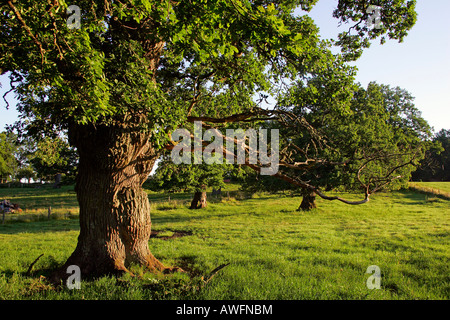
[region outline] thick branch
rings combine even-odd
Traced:
[[[274,110],[266,110],[260,109],[255,111],[232,115],[227,117],[218,118],[203,116],[195,117],[191,116],[187,117],[189,122],[201,121],[203,126],[206,128],[213,128],[207,124],[203,124],[203,122],[216,123],[226,123],[244,121],[251,121],[253,116],[257,116],[262,114],[270,116],[274,114],[288,116],[290,120],[299,121],[305,126],[309,128],[309,124],[304,119],[300,119],[291,113]],[[326,200],[337,200],[350,205],[356,205],[363,204],[369,201],[370,194],[368,186],[365,185],[365,199],[358,201],[350,201],[337,196],[328,196],[321,192],[319,188],[297,179],[292,178],[284,174],[278,172],[272,176],[299,187],[310,190],[316,193],[317,195]],[[304,162],[299,162],[292,164],[281,161],[278,165],[294,169],[304,169],[309,166],[319,163],[324,164],[331,164],[332,162],[328,162],[324,160],[309,159]],[[251,164],[246,159],[244,165],[245,165],[260,173],[262,166],[261,164]],[[223,156],[231,155],[236,159],[236,155],[222,147]],[[166,146],[166,150],[171,150],[177,143],[172,142]],[[340,164],[344,165],[348,163],[348,161],[344,162],[333,162],[335,164]],[[221,134],[221,137],[226,140],[229,140],[229,138]],[[249,151],[249,147],[245,145],[246,151]],[[238,141],[234,138],[233,138],[234,142]],[[278,120],[278,117],[273,119]]]
[[[324,194],[316,187],[307,183],[290,177],[279,172],[272,175],[277,178],[285,181],[293,185],[306,189],[308,189],[315,192],[317,195],[326,200],[337,200],[347,204],[354,205],[364,204],[369,201],[369,193],[367,188],[366,190],[365,199],[360,201],[349,201],[340,197],[335,196],[331,197]],[[258,164],[251,164],[246,159],[244,165],[249,167],[258,172],[260,172],[262,166]],[[230,154],[236,160],[236,154],[227,150],[226,148],[222,147],[222,152],[224,157],[230,158]],[[166,150],[172,150],[176,143],[172,142],[166,145]],[[226,140],[232,139],[231,138],[224,136],[221,133],[221,137]],[[249,152],[249,147],[245,144],[245,149]],[[237,139],[233,138],[234,143],[237,143]],[[193,137],[192,133],[190,137]]]
[[[321,192],[318,188],[307,183],[290,177],[279,172],[273,175],[273,176],[277,178],[285,181],[293,185],[306,189],[313,191],[322,198],[326,200],[337,200],[350,205],[358,205],[366,203],[369,201],[370,194],[367,191],[364,199],[359,201],[352,201],[346,200],[340,197],[334,196],[333,197],[327,196]],[[246,167],[247,166],[258,172],[259,172],[261,168],[255,165],[246,163]]]
[[[256,114],[252,112],[247,112],[245,113],[235,114],[230,116],[221,118],[217,118],[205,116],[200,116],[196,117],[192,116],[188,116],[187,119],[188,122],[203,121],[201,122],[217,123],[215,124],[222,123],[227,123],[245,121],[252,117],[257,116],[257,112]]]

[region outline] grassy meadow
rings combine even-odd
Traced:
[[[5,224],[0,225],[0,299],[210,299],[214,300],[245,299],[445,299],[450,299],[450,218],[450,201],[409,190],[373,195],[369,203],[353,207],[339,202],[318,199],[318,208],[310,212],[296,212],[301,199],[287,194],[261,194],[248,198],[234,192],[219,198],[210,197],[208,207],[201,210],[188,210],[190,194],[161,194],[149,192],[149,198],[152,203],[152,219],[155,236],[150,239],[150,247],[154,255],[168,266],[180,266],[186,273],[158,275],[148,273],[136,266],[130,269],[138,276],[108,277],[82,281],[80,290],[52,287],[44,280],[54,268],[63,263],[75,248],[79,231],[76,196],[71,186],[58,189],[0,189],[0,199],[8,199],[21,204],[23,212],[6,216]],[[365,272],[370,265],[377,265],[381,271],[381,289],[369,290],[365,284],[370,275]],[[206,283],[201,279],[208,279],[211,271],[222,265],[226,265]],[[36,263],[31,272],[27,273],[29,266],[40,254],[44,254]],[[48,217],[48,206],[52,206],[52,216]]]

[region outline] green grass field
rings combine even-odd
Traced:
[[[296,212],[301,199],[287,195],[261,195],[248,199],[244,197],[212,199],[205,210],[187,210],[190,194],[179,194],[165,195],[149,192],[153,208],[152,215],[153,229],[159,232],[158,236],[150,239],[150,247],[154,255],[168,266],[180,266],[187,272],[168,275],[156,275],[147,273],[137,267],[131,268],[138,277],[126,275],[120,278],[105,277],[82,282],[81,290],[54,289],[44,281],[53,269],[63,263],[75,248],[79,230],[76,197],[70,186],[58,190],[46,189],[0,189],[0,199],[7,198],[22,204],[25,209],[22,213],[8,216],[4,225],[0,225],[0,299],[244,299],[450,299],[449,243],[450,227],[450,204],[448,200],[408,191],[374,194],[368,204],[353,206],[318,199],[318,209],[305,213]],[[370,276],[366,271],[373,264],[381,269],[381,289],[369,290],[365,283]],[[201,279],[221,264],[229,264],[221,270],[205,285]],[[28,266],[41,254],[31,273],[27,275]],[[186,237],[170,237],[176,232],[185,231]],[[48,219],[46,209],[52,205],[52,216]]]

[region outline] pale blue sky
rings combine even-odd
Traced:
[[[417,9],[419,19],[402,44],[395,41],[388,41],[383,46],[375,42],[371,46],[355,64],[359,70],[357,79],[364,87],[371,81],[394,86],[398,86],[407,90],[416,98],[415,103],[417,108],[422,111],[423,116],[437,132],[441,129],[450,129],[450,0],[418,0]],[[332,18],[332,12],[338,0],[320,0],[311,13],[312,17],[320,28],[322,36],[327,38],[334,37],[339,33],[338,21]],[[0,131],[7,125],[16,121],[18,114],[15,108],[15,101],[12,94],[8,95],[11,106],[10,110],[6,110],[4,101],[1,97],[9,87],[4,75],[0,79],[2,86],[0,89]]]
[[[384,45],[380,45],[379,41],[375,41],[354,64],[358,67],[357,81],[366,86],[371,81],[392,86],[398,86],[407,90],[415,97],[415,105],[421,111],[422,115],[437,132],[441,129],[450,129],[450,0],[418,0],[416,10],[418,14],[417,22],[402,43],[388,40]],[[320,27],[322,36],[326,38],[335,38],[338,33],[338,20],[330,19],[333,10],[337,4],[337,0],[320,0],[310,14],[316,23]],[[340,29],[347,30],[348,26]]]

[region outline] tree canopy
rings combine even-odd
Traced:
[[[54,176],[59,174],[70,177],[68,179],[73,181],[78,160],[78,157],[75,150],[71,148],[66,140],[60,137],[51,138],[47,137],[36,143],[36,149],[29,156],[29,161],[39,177],[48,180],[53,180]]]
[[[48,131],[52,128],[67,128],[70,122],[85,124],[99,122],[110,123],[115,116],[139,112],[146,114],[147,121],[139,124],[152,131],[155,141],[165,140],[165,133],[186,121],[186,116],[211,114],[217,117],[255,107],[251,97],[264,90],[276,96],[283,79],[304,78],[311,74],[318,74],[325,70],[332,59],[329,42],[320,39],[317,27],[308,15],[296,16],[294,9],[309,11],[317,0],[277,1],[159,1],[141,0],[95,2],[86,0],[77,2],[81,13],[79,29],[69,29],[66,22],[71,17],[66,11],[69,4],[62,0],[45,2],[28,0],[19,2],[7,1],[2,6],[0,59],[1,73],[9,72],[13,87],[20,100],[19,109],[24,117],[32,120],[28,126]],[[414,1],[379,0],[377,4],[381,7],[382,28],[369,28],[362,23],[368,18],[366,1],[341,1],[333,15],[342,22],[351,24],[349,32],[342,34],[336,44],[341,46],[347,55],[354,55],[369,44],[367,40],[382,36],[402,40],[415,21]]]

